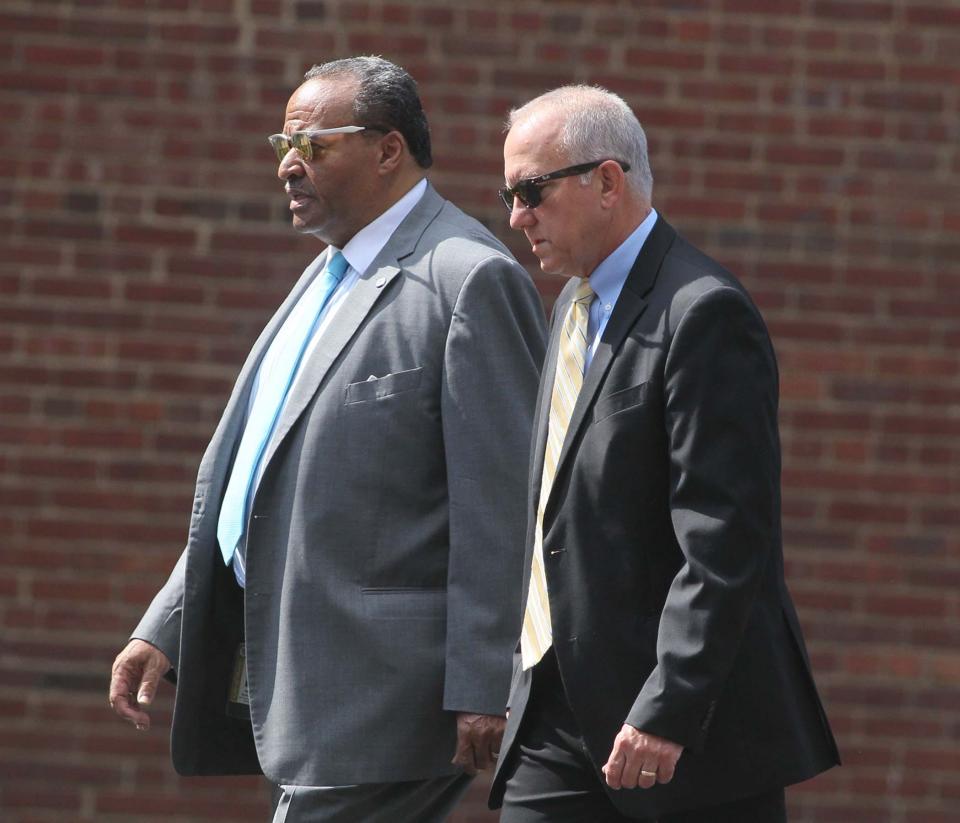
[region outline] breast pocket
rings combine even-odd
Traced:
[[[421,366],[417,368],[401,371],[378,377],[371,375],[367,380],[351,383],[346,386],[345,399],[345,404],[348,405],[379,400],[416,389],[420,384],[423,370]]]
[[[446,617],[447,591],[443,588],[393,587],[369,587],[361,589],[364,614],[367,618],[395,620],[442,620]]]
[[[646,404],[651,399],[650,383],[647,381],[599,398],[594,407],[593,422],[597,423],[615,414]]]

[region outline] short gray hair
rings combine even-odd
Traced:
[[[629,186],[648,201],[652,198],[653,178],[649,162],[646,135],[635,114],[621,97],[599,86],[569,85],[544,93],[510,112],[506,123],[507,130],[535,111],[545,108],[559,111],[566,116],[560,132],[560,147],[574,164],[603,159],[616,159],[629,164],[631,171],[626,177]]]

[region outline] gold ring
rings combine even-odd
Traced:
[[[649,771],[641,769],[640,774],[645,777],[657,777],[657,771]]]

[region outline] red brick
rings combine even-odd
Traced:
[[[194,305],[201,305],[204,301],[204,291],[201,287],[183,286],[166,283],[149,283],[141,282],[129,284],[124,290],[126,298],[132,302],[146,302],[154,304],[168,303]]]
[[[704,55],[700,52],[668,51],[661,51],[649,49],[627,49],[626,56],[626,62],[628,66],[652,70],[664,69],[674,71],[701,71],[705,65]]]
[[[721,7],[724,12],[758,15],[766,14],[794,16],[801,13],[803,4],[800,0],[721,0]]]
[[[105,51],[100,48],[58,47],[35,45],[24,47],[23,54],[24,61],[27,65],[50,66],[83,67],[99,66],[103,64],[105,59]]]
[[[960,796],[960,771],[951,752],[959,725],[957,679],[959,555],[957,404],[960,400],[960,216],[955,203],[960,164],[952,143],[960,38],[952,5],[940,0],[808,0],[623,3],[446,4],[433,0],[340,3],[268,0],[87,0],[0,13],[0,120],[20,125],[29,153],[0,156],[0,351],[2,358],[0,497],[2,631],[17,656],[0,665],[0,716],[4,716],[4,810],[13,823],[92,819],[219,820],[224,796],[237,823],[263,819],[267,806],[262,780],[179,780],[171,773],[167,735],[173,691],[165,685],[151,735],[138,736],[106,713],[103,671],[183,544],[197,463],[250,343],[319,246],[291,231],[262,136],[278,129],[292,83],[314,60],[364,46],[405,62],[419,80],[431,120],[437,187],[493,228],[530,269],[548,307],[564,282],[542,274],[523,237],[511,232],[489,193],[502,173],[502,117],[525,98],[570,80],[606,85],[629,100],[648,129],[659,209],[679,230],[742,277],[768,321],[780,361],[786,558],[817,675],[846,765],[789,791],[791,819],[801,823],[875,823],[897,809],[905,820],[936,823]],[[63,795],[48,808],[6,804],[7,788],[23,799],[46,787],[45,767],[63,779]],[[477,781],[451,823],[496,819],[483,809],[486,781]],[[38,602],[30,597],[40,581],[78,586]],[[151,816],[123,806],[142,793],[161,799]],[[897,777],[910,752],[930,760],[922,774]],[[307,37],[311,50],[289,63],[289,44]],[[87,582],[110,588],[102,599],[84,600]]]
[[[903,505],[872,504],[850,501],[835,501],[829,505],[829,516],[839,521],[847,521],[862,522],[866,520],[878,523],[905,523],[908,519],[908,509]]]
[[[894,317],[903,318],[917,318],[955,320],[960,314],[960,300],[911,300],[900,298],[891,301],[890,310]]]
[[[150,26],[144,20],[130,19],[110,19],[102,15],[69,19],[64,21],[65,29],[71,36],[88,37],[99,42],[108,42],[114,46],[118,40],[140,41],[146,39],[150,31]]]
[[[945,5],[927,5],[911,4],[906,10],[906,18],[909,23],[919,25],[934,26],[938,28],[949,27],[960,27],[960,10],[949,3]]]
[[[794,119],[788,115],[749,113],[728,114],[720,113],[716,118],[716,126],[722,131],[738,131],[756,134],[770,134],[774,135],[791,134],[795,131],[796,127]]]
[[[960,67],[950,65],[906,64],[899,67],[899,79],[907,83],[926,83],[939,87],[945,84],[955,84],[960,81]]]
[[[888,22],[892,20],[894,13],[893,4],[888,2],[857,2],[857,0],[817,0],[813,4],[813,11],[816,16],[836,20],[839,24],[850,23],[855,25],[870,22]]]
[[[814,165],[837,166],[842,165],[844,154],[843,149],[827,148],[822,145],[816,146],[808,146],[797,144],[774,144],[769,147],[766,154],[767,161],[775,164],[798,165]]]
[[[715,198],[705,198],[701,199],[687,198],[672,198],[665,198],[665,202],[671,212],[688,218],[707,217],[725,220],[741,220],[745,213],[745,208],[742,202],[734,200],[719,200]]]
[[[734,73],[743,73],[751,75],[777,76],[790,75],[794,69],[794,60],[789,57],[780,57],[767,54],[722,54],[718,59],[718,65],[723,74]]]
[[[176,43],[202,43],[219,46],[230,46],[238,37],[238,27],[230,25],[206,25],[195,23],[183,23],[181,24],[162,24],[156,29],[161,39]]]
[[[81,582],[76,581],[44,579],[34,582],[32,586],[32,594],[38,600],[66,600],[74,602],[105,602],[110,598],[111,592],[110,584],[93,580]]]
[[[886,110],[901,114],[905,111],[909,111],[921,113],[935,113],[944,110],[944,99],[942,93],[908,91],[895,91],[868,91],[863,94],[863,103],[866,108]]]
[[[166,245],[175,246],[180,250],[191,247],[195,240],[195,234],[192,230],[184,229],[167,229],[146,225],[127,224],[117,226],[113,233],[114,239],[120,243],[128,243],[147,246]]]
[[[680,93],[681,100],[703,100],[711,102],[725,101],[730,102],[754,102],[759,98],[759,92],[755,85],[748,82],[733,82],[726,80],[719,82],[701,78],[685,79],[681,82]]]
[[[52,297],[68,297],[84,299],[103,300],[109,298],[112,292],[112,285],[110,281],[89,279],[59,278],[38,278],[34,279],[34,292],[38,295]]]
[[[841,76],[850,81],[882,81],[886,76],[887,68],[886,64],[879,62],[865,63],[861,62],[817,60],[809,63],[806,70],[810,77],[830,79]]]
[[[895,375],[914,376],[919,375],[948,377],[960,374],[960,362],[955,358],[947,356],[939,356],[920,353],[912,356],[900,355],[887,355],[879,357],[877,362],[879,370],[884,373]]]
[[[878,118],[861,118],[846,116],[837,116],[821,115],[810,119],[807,128],[808,133],[813,136],[830,138],[845,137],[875,139],[883,138],[887,132],[887,128],[883,120]]]

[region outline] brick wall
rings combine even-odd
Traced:
[[[960,154],[960,11],[955,0],[688,0],[677,2],[438,0],[4,0],[0,12],[0,568],[0,815],[6,821],[256,821],[267,814],[263,783],[257,779],[183,780],[174,776],[166,754],[171,690],[164,689],[151,732],[139,735],[109,714],[105,697],[110,661],[183,545],[196,465],[248,346],[316,246],[292,233],[265,135],[280,128],[285,99],[313,61],[360,52],[379,52],[407,66],[420,81],[436,144],[435,184],[499,233],[534,272],[535,261],[509,229],[493,193],[500,178],[501,119],[511,105],[570,80],[602,83],[629,99],[649,131],[658,207],[687,235],[742,276],[766,314],[782,364],[785,527],[788,574],[846,766],[789,792],[793,821],[936,823],[960,819]],[[479,788],[456,821],[486,821]],[[548,304],[561,284],[538,280]]]

